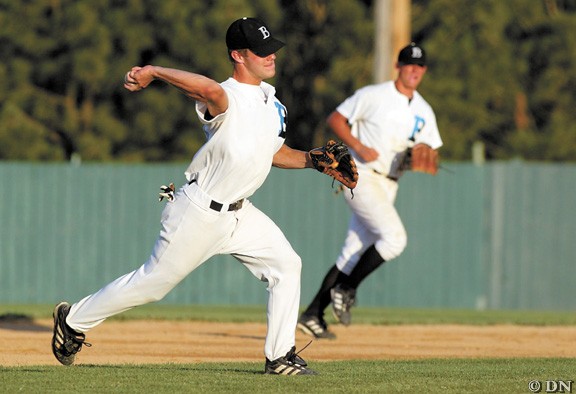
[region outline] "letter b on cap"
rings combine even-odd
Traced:
[[[270,33],[265,26],[263,26],[258,29],[262,34],[263,35],[263,39],[270,37]]]

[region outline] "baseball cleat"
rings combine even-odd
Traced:
[[[311,336],[317,339],[335,339],[336,335],[328,330],[326,322],[322,319],[316,316],[312,316],[302,315],[299,320],[297,325],[300,330],[306,334]]]
[[[307,363],[299,356],[295,352],[295,346],[293,346],[289,352],[284,356],[271,361],[267,358],[266,359],[265,369],[264,374],[281,375],[316,375],[316,372],[307,368]]]
[[[70,305],[64,301],[55,306],[53,314],[54,320],[54,326],[52,342],[52,350],[54,355],[59,362],[64,365],[70,365],[74,362],[76,353],[80,351],[83,344],[90,348],[91,344],[85,342],[85,334],[74,331],[66,324],[66,318],[70,309]]]
[[[331,289],[332,309],[333,314],[336,320],[337,320],[342,324],[348,326],[351,322],[351,317],[350,308],[355,304],[356,300],[355,296],[356,294],[356,290],[352,288],[346,288],[340,285],[336,285],[335,287]]]

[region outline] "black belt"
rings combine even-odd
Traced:
[[[242,199],[230,204],[229,205],[227,211],[236,211],[242,208],[243,203],[244,199]],[[214,210],[221,213],[222,207],[225,205],[214,200],[211,200],[209,207]],[[196,182],[196,179],[193,179],[188,182],[189,185]]]
[[[236,211],[242,208],[243,203],[243,199],[241,199],[229,205],[227,211]],[[210,208],[216,211],[221,212],[221,210],[223,206],[224,205],[220,203],[213,200],[212,200],[210,204]]]
[[[390,175],[386,175],[386,179],[387,178],[393,181],[397,182],[399,178],[391,176]],[[384,177],[384,174],[374,169],[372,169],[373,172],[379,175],[383,175]]]

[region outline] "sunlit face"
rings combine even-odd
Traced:
[[[413,64],[404,65],[398,66],[398,80],[402,87],[408,90],[416,90],[418,86],[421,82],[425,73],[426,73],[427,67]]]
[[[244,77],[247,78],[247,83],[258,83],[261,81],[274,77],[275,73],[275,66],[276,54],[274,53],[264,57],[258,56],[248,49],[244,49],[237,51],[240,56],[236,60],[236,62],[241,64],[244,69]]]

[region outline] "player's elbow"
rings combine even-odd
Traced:
[[[334,111],[327,117],[326,122],[331,129],[335,131],[340,129],[343,126],[347,126],[348,124],[348,119],[342,115],[342,114],[337,111]]]
[[[226,111],[228,106],[228,98],[224,89],[217,83],[213,81],[209,81],[204,84],[195,91],[194,94],[190,94],[190,97],[196,100],[206,103],[210,113],[214,117]]]

